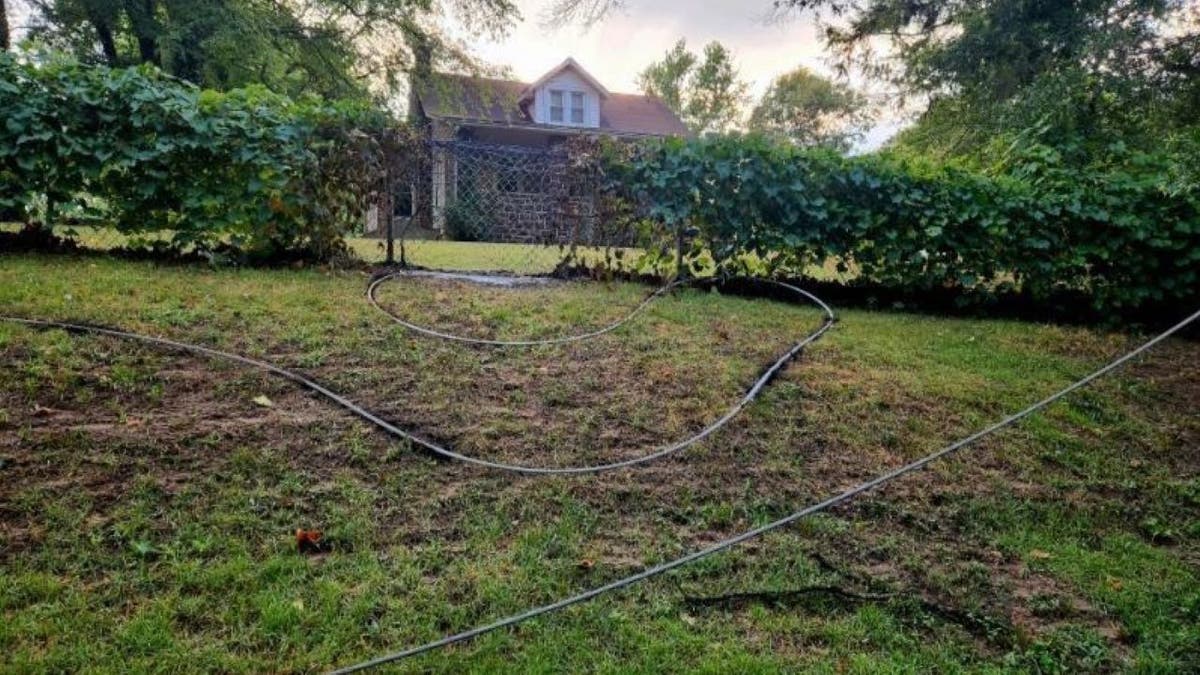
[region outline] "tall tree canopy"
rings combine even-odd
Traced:
[[[748,85],[741,79],[728,50],[718,42],[710,42],[704,49],[702,57],[688,50],[685,40],[681,39],[664,55],[663,59],[647,66],[639,75],[639,85],[645,93],[657,96],[676,112],[692,131],[699,134],[726,132],[740,123],[747,98]]]
[[[357,96],[394,91],[403,73],[416,65],[414,45],[423,45],[435,62],[469,64],[470,59],[462,45],[447,37],[440,23],[449,15],[476,34],[500,35],[520,16],[512,0],[29,0],[35,11],[30,37],[73,53],[84,62],[99,61],[114,66],[153,63],[169,73],[203,86],[226,88],[258,83],[285,94],[312,93],[332,97]]]
[[[823,33],[843,68],[855,68],[891,82],[902,95],[929,100],[928,113],[904,140],[925,149],[951,154],[975,152],[999,131],[1037,129],[1044,137],[1095,145],[1121,139],[1129,143],[1152,143],[1174,130],[1195,124],[1200,45],[1195,5],[1185,0],[941,0],[775,0],[780,11],[820,11],[827,17]]]
[[[799,145],[828,147],[845,152],[857,140],[861,138],[870,117],[865,96],[846,85],[834,82],[802,66],[775,79],[749,116],[749,129],[787,140]]]

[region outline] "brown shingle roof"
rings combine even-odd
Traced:
[[[559,128],[548,125],[535,123],[522,105],[521,97],[530,85],[521,82],[488,78],[439,74],[418,86],[417,94],[423,113],[429,118],[449,118],[458,120],[540,128]],[[674,112],[656,97],[633,94],[612,93],[600,100],[600,131],[617,134],[666,136],[671,135],[688,135],[689,131]]]
[[[689,130],[674,112],[669,109],[663,101],[657,97],[633,94],[613,93],[607,98],[601,101],[600,126],[631,133],[685,136],[689,134]]]

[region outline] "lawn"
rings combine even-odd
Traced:
[[[563,258],[566,250],[556,245],[463,242],[417,239],[405,242],[396,241],[394,245],[394,258],[400,261],[403,245],[405,258],[409,264],[430,268],[481,271],[502,271],[532,273],[550,273]],[[77,225],[55,227],[55,233],[71,238],[81,247],[90,251],[103,251],[171,241],[174,232],[165,231],[133,236],[126,235],[113,228]],[[345,240],[353,256],[370,263],[382,263],[386,261],[386,240],[364,237],[350,237]],[[576,250],[581,258],[590,262],[604,260],[605,252],[603,248],[581,247]],[[22,227],[19,223],[0,222],[0,232],[16,232]]]
[[[569,252],[567,247],[554,244],[535,244],[455,241],[426,239],[394,241],[393,255],[396,262],[403,260],[410,265],[423,268],[468,271],[490,271],[531,274],[550,274],[562,262]],[[71,239],[81,248],[91,252],[105,252],[123,248],[139,249],[160,242],[170,242],[174,232],[163,231],[133,236],[126,235],[113,228],[76,225],[54,227],[55,234]],[[605,264],[627,271],[651,273],[650,267],[639,268],[640,249],[579,246],[575,250],[576,260],[590,266]],[[384,264],[387,260],[386,240],[372,237],[347,237],[345,241],[352,257],[370,264]],[[855,272],[839,272],[835,258],[820,264],[811,265],[805,273],[814,279],[843,281],[853,278]],[[0,233],[19,231],[23,225],[13,222],[0,222]],[[712,274],[711,258],[706,257],[697,265],[699,274]],[[745,256],[749,264],[756,265],[761,261],[751,256]]]
[[[395,441],[283,381],[245,368],[105,338],[0,326],[0,671],[320,671],[433,639],[627,575],[772,519],[936,449],[1069,383],[1139,342],[1144,336],[1026,323],[845,310],[838,325],[771,384],[743,416],[696,448],[629,471],[579,477],[520,477],[438,460]],[[1173,339],[1110,378],[964,453],[842,508],[617,594],[400,665],[412,672],[773,672],[1189,670],[1200,655],[1200,344]],[[595,340],[559,348],[480,349],[413,336],[365,303],[366,273],[321,270],[218,270],[67,256],[1,255],[0,313],[101,323],[219,347],[300,369],[395,422],[472,454],[511,462],[563,465],[627,458],[695,431],[729,407],[767,362],[821,320],[814,308],[686,290],[659,301],[626,328]],[[606,323],[645,296],[646,287],[590,282],[502,290],[434,280],[405,280],[384,286],[379,297],[398,316],[485,337],[547,336]],[[311,556],[296,551],[295,528],[320,528],[334,550]]]

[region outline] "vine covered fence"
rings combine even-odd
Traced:
[[[887,153],[850,157],[745,136],[623,141],[574,136],[554,147],[491,146],[466,140],[432,141],[423,128],[398,122],[377,109],[335,102],[291,100],[257,88],[220,92],[201,91],[150,68],[112,69],[71,64],[33,64],[0,55],[0,206],[0,245],[53,246],[52,233],[86,249],[130,248],[149,255],[190,255],[237,263],[327,261],[353,257],[438,268],[547,273],[572,262],[638,272],[671,272],[684,231],[693,233],[682,258],[693,272],[798,277],[833,266],[852,284],[913,294],[954,292],[966,303],[984,306],[1001,296],[1020,292],[1037,304],[1066,292],[1098,312],[1119,314],[1195,303],[1200,297],[1200,186],[1189,167],[1200,164],[1200,143],[1155,152],[1111,153],[1103,166],[1074,166],[1036,140],[1012,146],[998,166],[967,168]]]
[[[547,272],[568,261],[620,255],[637,244],[633,227],[609,208],[612,201],[604,191],[597,165],[582,160],[576,143],[543,147],[488,144],[464,140],[429,140],[427,163],[420,175],[409,174],[409,182],[393,182],[390,203],[385,200],[368,215],[364,235],[391,241],[392,260],[401,265]],[[377,250],[388,251],[387,245],[376,245]]]

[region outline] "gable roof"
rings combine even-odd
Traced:
[[[552,78],[565,70],[572,70],[599,94],[602,99],[609,97],[609,91],[570,56],[564,61],[532,83],[527,86],[522,94],[522,100],[532,97],[534,92]]]
[[[477,120],[497,123],[518,124],[530,121],[528,114],[521,108],[519,103],[526,84],[518,82],[489,78],[442,74],[434,74],[415,85],[418,101],[425,116],[436,119]]]
[[[436,74],[416,85],[416,96],[422,112],[428,118],[492,125],[515,126],[579,133],[591,131],[625,136],[687,136],[690,132],[675,113],[656,97],[636,94],[606,93],[600,99],[600,119],[598,128],[565,127],[534,122],[528,108],[532,92],[538,84],[498,79],[446,74]],[[547,79],[574,62],[569,59],[542,79]],[[581,76],[587,74],[578,68]]]

